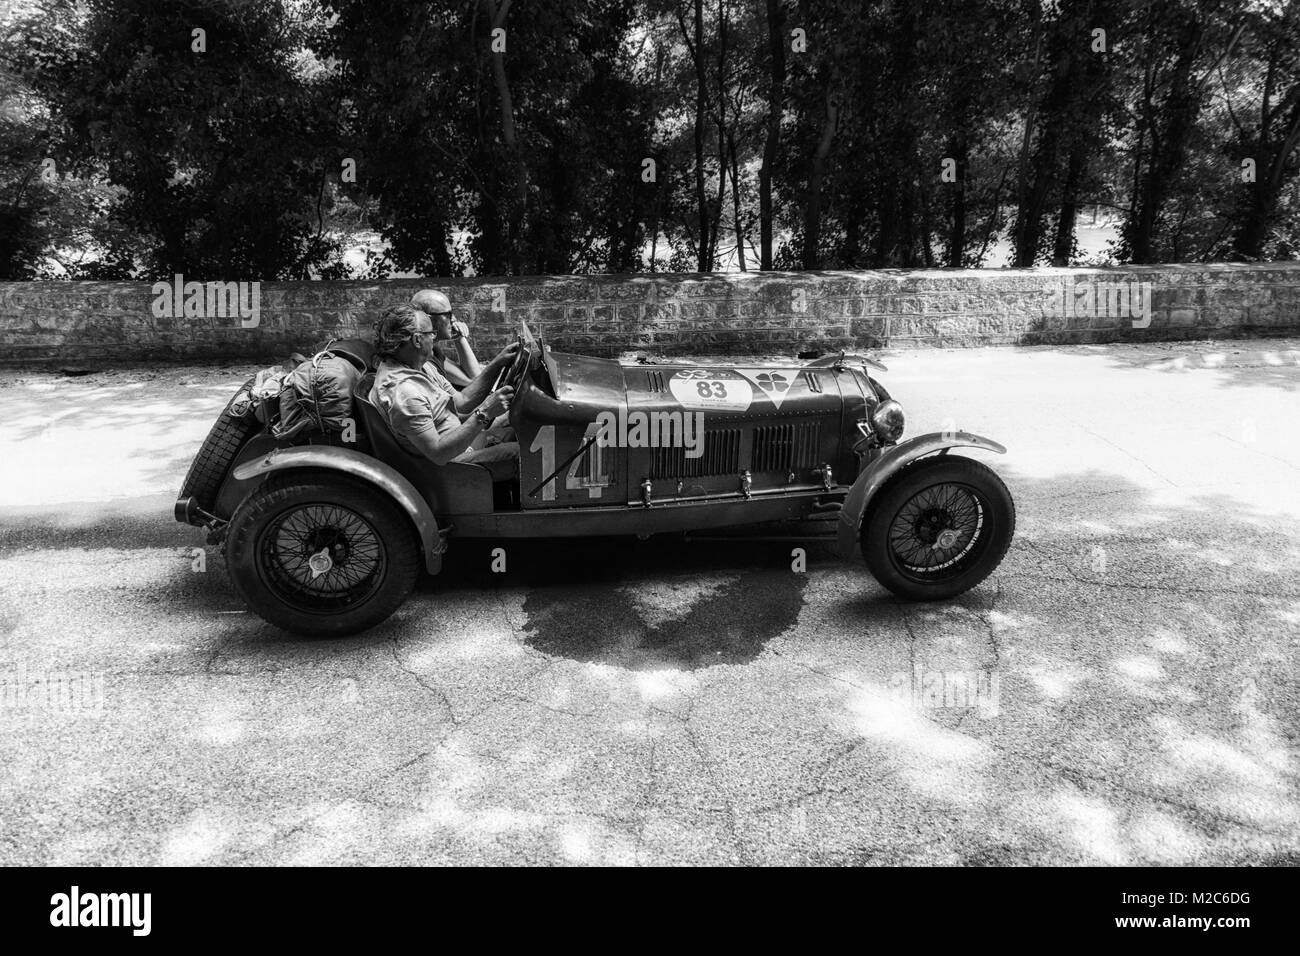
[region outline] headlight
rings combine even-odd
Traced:
[[[879,403],[871,414],[871,426],[878,438],[885,443],[895,442],[902,436],[905,426],[905,417],[901,404],[891,399]]]

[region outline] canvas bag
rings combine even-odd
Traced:
[[[336,344],[332,340],[325,349],[295,367],[284,379],[284,387],[280,394],[280,421],[272,430],[276,438],[292,438],[305,431],[332,433],[342,432],[353,415],[353,391],[369,365],[372,350],[365,343],[350,341]]]

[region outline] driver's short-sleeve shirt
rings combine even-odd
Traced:
[[[401,447],[414,454],[419,454],[413,442],[414,437],[433,429],[439,434],[444,434],[461,424],[453,403],[453,387],[431,362],[418,369],[384,360],[378,367],[369,399],[385,418]]]

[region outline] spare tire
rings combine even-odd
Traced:
[[[252,414],[236,418],[228,414],[234,402],[252,388],[256,378],[251,378],[235,392],[210,430],[187,472],[179,495],[181,499],[192,497],[203,511],[212,511],[217,495],[240,448],[262,425]]]

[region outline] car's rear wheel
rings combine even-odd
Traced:
[[[386,494],[362,480],[327,472],[274,474],[242,503],[232,518],[226,545],[227,562],[233,585],[251,609],[268,622],[287,630],[311,636],[342,636],[366,630],[388,618],[412,591],[419,573],[420,544],[408,517]]]
[[[897,595],[912,600],[929,601],[951,598],[977,585],[999,566],[1014,535],[1015,513],[1011,496],[1000,478],[984,464],[958,456],[944,455],[920,460],[906,467],[886,485],[869,509],[862,528],[861,546],[868,568],[880,583]]]

